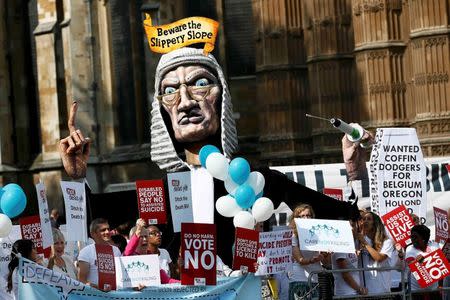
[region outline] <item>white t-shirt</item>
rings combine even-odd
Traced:
[[[412,245],[406,248],[405,256],[406,264],[408,265],[413,260],[415,260],[418,255],[426,256],[427,254],[432,252],[438,249],[439,247],[437,244],[429,242],[425,251],[424,252],[416,248]],[[411,280],[411,290],[413,291],[431,289],[436,289],[438,286],[438,282],[436,282],[426,288],[421,288],[417,281],[413,275],[410,276]],[[408,266],[407,271],[409,277],[410,273],[410,270]]]
[[[382,271],[373,270],[369,271],[364,271],[365,280],[366,286],[369,294],[383,293],[390,292],[391,286],[391,271]],[[364,268],[372,268],[391,267],[391,259],[393,256],[394,247],[392,242],[388,237],[383,243],[379,252],[388,256],[384,261],[380,262],[375,261],[371,256],[367,250],[362,251],[362,264]],[[373,246],[373,242],[365,235],[365,240],[368,245]]]
[[[77,279],[77,272],[75,266],[73,262],[68,256],[64,255],[61,256],[61,257],[64,261],[66,269],[64,270],[56,265],[56,263],[53,267],[53,270],[60,273],[65,274],[70,277],[74,279]]]
[[[87,280],[93,284],[98,285],[98,276],[97,255],[95,245],[96,244],[90,244],[83,248],[80,252],[78,257],[78,261],[82,261],[88,263],[89,265],[89,271],[88,275]],[[120,251],[116,246],[112,246],[113,250],[113,253],[115,257],[120,257],[121,255]]]
[[[169,276],[170,278],[170,264],[172,261],[170,255],[166,249],[159,248],[159,257],[160,269],[164,270]]]
[[[359,260],[357,255],[354,253],[334,253],[332,256],[332,266],[333,270],[338,270],[339,268],[337,264],[337,260],[341,259],[345,259],[347,262],[347,269],[353,269],[358,268],[358,264]],[[335,280],[334,283],[335,289],[334,291],[336,296],[351,295],[358,295],[357,291],[348,285],[344,280],[341,273],[335,273],[334,276]],[[360,279],[360,272],[358,271],[349,273],[357,284],[360,285],[361,280]]]
[[[312,264],[304,265],[299,264],[297,261],[293,260],[292,268],[292,272],[288,272],[289,282],[308,282],[309,274],[313,271],[318,271],[322,270],[322,265],[321,267],[320,261]],[[301,253],[304,258],[308,260],[315,256],[319,255],[319,252],[315,251],[309,251],[301,250]],[[294,235],[292,237],[292,247],[299,247],[298,237]],[[312,282],[317,283],[317,274],[315,274],[312,279]]]
[[[13,270],[12,277],[12,288],[11,293],[14,300],[19,300],[18,292],[18,288],[19,280],[18,267],[17,267]]]

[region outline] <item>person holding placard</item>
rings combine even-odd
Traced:
[[[68,256],[64,254],[65,246],[65,240],[64,236],[60,230],[53,228],[52,231],[54,243],[51,247],[51,255],[48,262],[47,268],[52,269],[60,273],[64,273],[68,276],[74,279],[77,279],[77,271],[75,267],[74,262]]]
[[[98,280],[99,282],[97,259],[97,251],[95,246],[96,244],[103,245],[109,245],[112,247],[113,255],[116,256],[121,256],[120,250],[116,246],[112,246],[109,223],[106,219],[98,218],[92,221],[90,225],[90,234],[95,243],[85,246],[80,252],[78,258],[78,280],[82,282],[95,288],[98,288]]]
[[[405,256],[405,260],[408,265],[414,261],[422,261],[424,257],[429,253],[433,252],[439,248],[437,244],[430,242],[430,229],[424,225],[415,225],[411,230],[411,240],[412,244],[406,248]],[[415,277],[411,275],[409,268],[408,269],[408,276],[410,279],[410,287],[413,292],[417,292],[412,295],[412,299],[442,299],[438,291],[431,292],[426,290],[438,289],[438,282],[432,284],[425,289],[421,288],[417,281]],[[423,291],[422,293],[418,293],[419,291]]]
[[[9,272],[7,278],[7,292],[10,293],[12,292],[14,300],[19,300],[18,291],[18,287],[19,273],[18,275],[19,256],[30,260],[34,262],[38,262],[38,257],[36,249],[32,241],[24,239],[20,239],[15,242],[12,247],[10,261],[8,265]]]
[[[364,286],[359,271],[349,272],[335,273],[334,276],[335,279],[334,290],[336,296],[368,295],[368,289]],[[334,270],[343,269],[355,269],[359,267],[359,253],[333,253],[332,256],[332,266]],[[357,237],[358,233],[357,224],[355,221],[350,221],[352,228],[353,235],[355,239],[355,245],[358,249],[358,242]]]
[[[372,212],[366,212],[363,216],[363,230],[362,235],[358,235],[359,242],[362,252],[361,261],[362,259],[362,267],[367,268],[371,268],[390,267],[393,256],[394,248],[392,240],[386,235],[385,228],[380,217]],[[391,289],[391,271],[374,271],[364,271],[364,276],[367,289],[369,294],[389,293]]]
[[[159,245],[161,241],[161,233],[156,226],[151,226],[148,228],[146,228],[146,222],[142,219],[138,219],[135,226],[130,231],[130,239],[123,254],[124,256],[137,255],[158,254],[160,265],[160,276],[162,284],[179,282],[179,281],[170,277],[167,271],[162,267],[166,267],[170,272],[169,264],[171,261],[170,257],[168,253],[165,249],[158,249],[160,253],[156,253],[153,247],[156,245],[150,245],[150,240],[153,238],[159,239]],[[143,288],[144,286],[139,287]]]
[[[289,299],[291,300],[295,299],[295,295],[302,297],[309,293],[310,289],[308,282],[309,273],[313,271],[318,271],[322,270],[321,261],[325,259],[325,255],[316,251],[301,251],[299,247],[299,242],[297,229],[294,220],[296,218],[306,218],[311,219],[315,217],[314,212],[311,206],[307,204],[300,204],[295,208],[291,217],[290,224],[291,229],[293,229],[294,233],[292,237],[292,249],[293,259],[292,272],[288,273],[289,281]],[[318,281],[317,275],[313,275],[312,282],[316,285]],[[311,296],[316,298],[318,295],[318,289],[315,289]]]

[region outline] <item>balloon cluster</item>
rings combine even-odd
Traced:
[[[7,237],[12,229],[12,224],[11,219],[17,216],[22,213],[26,206],[27,201],[26,196],[24,192],[20,186],[16,184],[8,184],[0,189],[0,238]]]
[[[240,227],[253,229],[256,223],[265,221],[273,214],[274,208],[273,202],[268,198],[262,197],[265,180],[263,175],[258,171],[251,172],[249,164],[246,159],[240,157],[233,159],[229,164],[226,157],[220,151],[217,147],[210,145],[206,145],[200,149],[199,156],[200,162],[214,178],[224,181],[225,188],[229,194],[221,197],[216,202],[216,209],[221,216],[229,217],[233,217],[233,223],[235,227]]]

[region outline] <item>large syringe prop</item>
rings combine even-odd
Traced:
[[[336,128],[342,132],[345,133],[349,141],[353,142],[353,143],[361,141],[364,135],[365,130],[361,126],[357,124],[353,124],[351,125],[338,118],[334,118],[328,119],[308,114],[305,115],[308,117],[328,121]],[[361,143],[362,148],[363,147],[368,147],[371,145],[368,145]]]

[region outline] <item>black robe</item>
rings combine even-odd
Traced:
[[[336,200],[288,179],[284,174],[266,167],[257,170],[262,173],[265,179],[264,196],[272,200],[276,209],[283,201],[293,210],[298,204],[303,203],[309,204],[313,207],[316,217],[320,219],[339,219],[346,220],[358,218],[359,212],[356,203],[352,205],[348,202],[340,201]],[[102,217],[109,220],[111,228],[128,221],[135,222],[138,217],[138,211],[136,190],[122,192],[99,194],[94,194],[87,191],[89,217],[89,221],[94,218]],[[214,219],[217,229],[217,253],[227,265],[231,266],[233,254],[232,249],[235,231],[232,218],[228,218],[221,216],[215,209]],[[172,220],[168,195],[166,194],[168,221],[167,225],[158,225],[163,234],[161,247],[168,250],[173,260],[176,261],[180,245],[180,233],[173,233]],[[214,179],[214,199],[216,200],[220,197],[227,194],[222,181]],[[164,180],[166,193],[167,193],[167,180]]]

